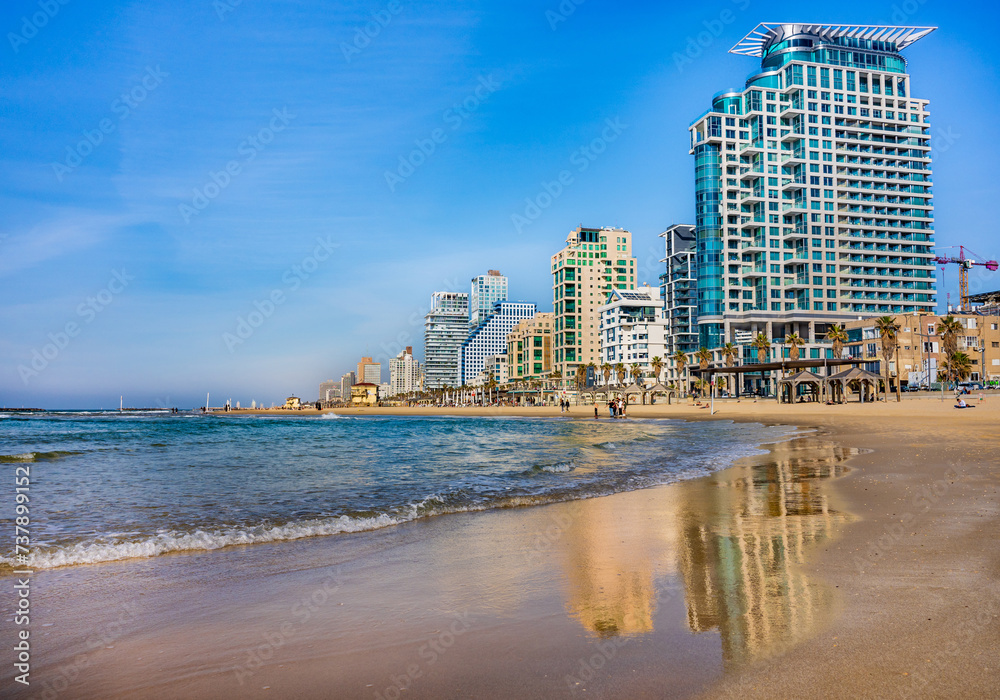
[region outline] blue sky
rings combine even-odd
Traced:
[[[932,100],[937,245],[965,245],[985,257],[1000,258],[998,236],[984,204],[999,201],[997,63],[992,48],[998,11],[992,3],[844,2],[804,14],[799,3],[726,0],[700,4],[584,2],[359,2],[196,0],[127,3],[11,0],[0,13],[0,295],[0,406],[115,407],[121,394],[130,405],[200,406],[208,390],[217,401],[279,401],[291,393],[314,399],[319,382],[351,370],[362,354],[386,359],[404,345],[422,346],[422,319],[432,290],[466,288],[470,277],[497,268],[510,278],[510,297],[552,308],[548,258],[576,225],[619,225],[631,230],[647,282],[659,275],[660,231],[673,222],[693,222],[693,168],[686,128],[720,89],[739,87],[758,62],[726,51],[760,21],[938,25],[940,29],[906,50],[916,96]],[[573,180],[526,224],[513,221],[564,169]],[[1000,275],[973,275],[974,290],[1000,289]],[[949,267],[942,288],[957,297],[956,271]],[[603,135],[609,137],[601,153],[580,151]]]

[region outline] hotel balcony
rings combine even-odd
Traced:
[[[786,177],[782,178],[781,191],[789,191],[806,188],[806,178],[804,175],[792,178]]]

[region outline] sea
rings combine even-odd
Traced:
[[[14,474],[29,476],[30,567],[37,569],[98,564],[132,558],[358,533],[461,512],[533,506],[552,502],[598,497],[702,476],[730,465],[738,458],[763,453],[761,445],[786,440],[798,432],[796,427],[722,421],[686,422],[680,420],[528,418],[488,416],[336,416],[296,417],[209,415],[192,412],[47,411],[34,413],[0,412],[0,461],[10,487],[0,511],[8,531],[14,531]],[[11,544],[0,552],[0,572],[22,567]]]

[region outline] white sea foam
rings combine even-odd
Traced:
[[[208,551],[236,545],[245,545],[292,540],[310,537],[375,530],[409,521],[418,516],[414,507],[411,512],[401,516],[378,515],[371,517],[352,518],[347,516],[310,520],[282,525],[251,528],[234,528],[214,531],[198,530],[192,533],[162,533],[146,539],[131,542],[83,543],[33,552],[30,557],[29,566],[38,570],[73,565],[115,561],[132,558],[146,558],[171,553],[189,551]],[[15,560],[10,557],[0,557],[0,563],[15,567]]]
[[[540,466],[541,471],[553,473],[563,473],[571,471],[576,468],[572,462],[566,462],[549,465]]]

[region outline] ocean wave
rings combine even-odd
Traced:
[[[541,464],[535,465],[530,469],[522,473],[526,474],[532,474],[540,472],[553,473],[566,473],[576,469],[576,464],[571,461],[566,462],[560,462],[549,464]]]
[[[43,461],[51,461],[74,455],[83,454],[82,452],[72,451],[51,451],[47,452],[32,452],[9,455],[0,455],[0,463],[34,462]]]
[[[601,442],[603,443],[598,443],[594,445],[594,447],[607,450],[614,450],[618,449],[617,443],[609,442]]]

